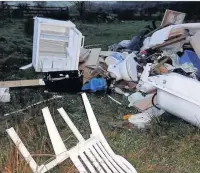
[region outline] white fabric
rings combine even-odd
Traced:
[[[166,27],[157,31],[154,33],[153,34],[150,39],[149,45],[150,47],[155,46],[155,45],[164,43],[165,40],[167,40],[170,32],[173,27],[174,26],[170,26]]]

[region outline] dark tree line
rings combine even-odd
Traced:
[[[72,6],[68,8],[64,11],[61,9],[53,12],[49,12],[45,9],[46,13],[45,13],[44,17],[47,17],[68,20],[76,19],[86,22],[104,22],[106,21],[111,22],[118,19],[119,20],[162,20],[164,14],[166,9],[169,9],[186,13],[186,20],[195,21],[200,20],[200,11],[199,13],[200,6],[200,2],[196,1],[178,2],[180,1],[174,2],[169,2],[165,1],[161,2],[130,2],[126,1],[120,2],[121,1],[111,3],[105,2],[97,3],[90,1],[78,1],[72,2]],[[24,18],[24,11],[32,11],[26,3],[19,3],[17,9],[11,9],[3,0],[0,5],[0,10],[1,14],[5,14],[6,8],[9,17],[17,17]],[[44,8],[45,2],[36,2],[36,7]],[[76,15],[70,13],[70,8],[76,9]]]

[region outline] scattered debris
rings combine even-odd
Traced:
[[[29,109],[30,108],[40,104],[48,102],[55,99],[62,98],[62,96],[56,95],[55,94],[52,98],[38,102],[26,107],[26,108],[15,111],[8,113],[4,114],[4,116],[8,116],[18,113],[22,112]]]
[[[0,88],[0,102],[10,102],[10,97],[9,88]]]
[[[109,95],[108,96],[108,97],[118,104],[121,105],[123,104],[113,98]]]
[[[34,86],[45,85],[48,90],[52,92],[96,92],[100,91],[108,94],[108,97],[120,105],[123,105],[112,97],[112,92],[118,93],[128,99],[129,103],[128,107],[132,106],[142,113],[132,119],[132,122],[140,121],[142,125],[137,126],[143,128],[145,123],[149,122],[153,113],[148,111],[157,109],[161,111],[161,109],[183,118],[187,121],[197,125],[192,116],[188,116],[192,111],[187,105],[194,108],[196,113],[198,109],[198,94],[193,94],[198,92],[200,77],[200,51],[199,47],[200,29],[200,23],[183,23],[186,14],[180,12],[169,10],[166,11],[160,27],[156,27],[155,22],[152,22],[152,27],[149,25],[135,35],[133,35],[131,40],[123,40],[108,47],[107,52],[98,46],[102,44],[90,45],[83,47],[84,39],[81,33],[71,21],[61,21],[35,17],[34,22],[34,27],[35,25],[32,63],[19,69],[27,69],[33,65],[36,72],[44,72],[44,78],[42,79],[0,82],[0,88]],[[181,98],[185,100],[184,104],[185,112],[174,110],[178,105],[174,104],[175,100],[182,102]],[[10,101],[9,91],[2,89],[0,96],[6,96],[4,102]],[[168,105],[173,104],[173,106]]]
[[[154,107],[148,109],[142,113],[137,114],[129,116],[128,121],[138,128],[144,128],[148,126],[152,120],[152,118],[156,118],[163,114],[166,111],[164,111],[160,109],[158,109]]]
[[[115,87],[114,90],[116,93],[126,96],[126,97],[129,96],[129,93],[126,93],[119,88],[117,87]]]

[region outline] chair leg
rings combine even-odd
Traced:
[[[56,155],[56,157],[58,160],[58,162],[60,162],[59,160],[62,160],[61,155],[67,154],[68,152],[60,135],[53,120],[49,110],[48,107],[46,107],[42,109],[43,116],[45,121],[45,123],[47,127],[48,132],[50,137],[53,148]]]
[[[21,140],[17,134],[13,127],[11,128],[6,130],[6,131],[11,138],[12,140],[15,144],[18,149],[24,158],[31,168],[33,172],[36,172],[38,167],[37,163],[35,161],[32,157],[31,155]]]

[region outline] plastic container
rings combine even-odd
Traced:
[[[117,53],[113,53],[106,58],[105,61],[108,66],[111,65],[115,65],[123,61],[124,59],[124,55],[121,53],[115,52]]]
[[[117,81],[123,79],[123,80],[128,81],[136,81],[138,80],[137,75],[137,64],[135,60],[134,61],[134,56],[137,56],[133,53],[132,53],[128,55],[125,60],[115,65],[111,65],[108,67],[108,71],[111,72],[111,76],[117,79],[115,80]]]

